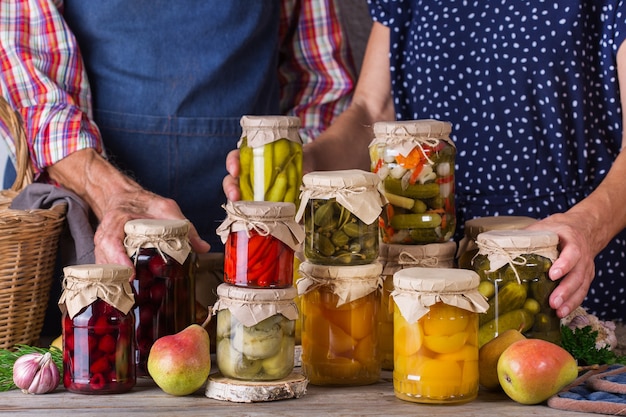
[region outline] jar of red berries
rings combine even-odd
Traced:
[[[86,394],[110,394],[128,392],[136,383],[135,336],[135,320],[133,312],[134,296],[129,281],[132,272],[131,268],[119,265],[106,264],[70,266],[64,268],[64,290],[59,301],[59,305],[63,314],[62,322],[63,342],[63,385],[70,392]]]
[[[177,333],[195,322],[195,307],[194,256],[188,238],[190,223],[186,220],[164,219],[136,219],[125,223],[126,236],[124,243],[128,254],[135,265],[136,277],[132,282],[136,300],[135,313],[137,319],[136,332],[139,354],[138,373],[142,376],[147,375],[147,358],[152,344],[160,337]]]

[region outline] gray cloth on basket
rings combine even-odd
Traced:
[[[67,227],[60,236],[59,246],[61,253],[61,261],[63,266],[95,263],[94,246],[94,228],[90,222],[88,204],[74,193],[61,187],[42,183],[34,183],[27,186],[13,199],[10,208],[22,210],[33,209],[48,209],[57,204],[67,203],[66,221]]]

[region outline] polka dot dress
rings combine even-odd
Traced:
[[[620,150],[622,126],[615,58],[617,49],[626,36],[626,5],[619,1],[595,0],[562,2],[509,0],[481,1],[369,0],[371,13],[374,19],[390,28],[390,65],[396,117],[400,120],[432,118],[449,121],[453,124],[452,136],[457,146],[456,191],[459,224],[470,218],[495,215],[520,215],[542,218],[552,213],[565,211],[592,191],[604,177]],[[597,274],[584,306],[603,319],[623,319],[626,315],[626,235],[623,231],[596,260]]]

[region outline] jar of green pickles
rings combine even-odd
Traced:
[[[240,171],[239,182],[242,200],[255,201],[290,202],[298,205],[298,200],[302,178],[302,140],[299,134],[300,121],[298,117],[286,116],[250,116],[246,115],[241,117],[242,136],[238,144],[240,151]]]
[[[481,346],[508,329],[518,329],[527,337],[543,339],[560,344],[560,320],[549,304],[549,297],[558,282],[550,279],[547,272],[558,256],[558,235],[548,231],[516,230],[495,230],[479,234],[476,242],[479,249],[472,263],[473,270],[477,272],[481,280],[479,290],[488,300],[489,308],[485,314],[481,315],[479,323],[479,345]]]
[[[381,243],[380,248],[379,261],[383,267],[382,275],[383,281],[378,323],[379,350],[381,357],[381,367],[385,370],[393,370],[394,339],[393,334],[393,317],[394,311],[391,296],[393,289],[393,274],[405,268],[417,267],[448,268],[454,267],[454,258],[457,244],[453,241],[444,243],[437,243],[422,245],[393,245]]]
[[[306,260],[316,264],[344,266],[368,264],[377,260],[379,248],[379,216],[382,210],[384,200],[378,189],[379,179],[374,173],[360,170],[342,170],[336,171],[312,172],[304,175],[300,207],[296,215],[296,222],[304,218],[305,236],[303,251]]]
[[[524,216],[487,216],[485,217],[480,217],[467,220],[464,225],[464,235],[459,244],[457,252],[458,267],[465,269],[472,269],[471,260],[478,252],[478,248],[476,244],[476,238],[481,233],[493,230],[508,230],[523,229],[528,226],[537,221],[536,219]]]
[[[454,174],[456,153],[456,148],[449,136],[451,129],[451,123],[428,119],[422,120],[387,122],[376,122],[373,127],[375,137],[369,147],[372,171],[380,177],[385,195],[389,203],[383,213],[381,234],[383,242],[395,244],[422,244],[446,242],[452,238],[456,225],[454,190],[455,182]]]

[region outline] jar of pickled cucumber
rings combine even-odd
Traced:
[[[301,196],[301,205],[296,216],[297,222],[304,218],[305,236],[303,251],[306,260],[314,264],[343,266],[368,264],[377,260],[379,247],[379,226],[378,221],[384,202],[378,189],[379,179],[375,174],[360,170],[341,170],[308,173],[303,178],[303,186]]]
[[[300,121],[298,117],[288,116],[252,116],[246,115],[241,117],[242,136],[238,144],[240,151],[240,171],[239,182],[242,200],[255,201],[290,202],[298,205],[298,201],[302,177],[302,140],[299,134]]]
[[[132,309],[134,302],[134,296],[129,280],[133,269],[121,265],[100,264],[69,266],[63,269],[64,277],[63,285],[64,289],[59,301],[59,306],[62,312],[63,354],[63,385],[70,392],[86,394],[113,394],[127,392],[136,385],[135,340],[135,319]]]
[[[478,316],[488,308],[487,303],[477,290],[479,278],[474,271],[455,268],[434,268],[414,267],[400,270],[394,274],[392,298],[394,302],[394,361],[393,380],[395,397],[411,402],[445,404],[468,402],[476,398],[479,386],[478,345]]]
[[[554,288],[558,285],[558,281],[552,281],[548,276],[549,269],[558,256],[558,234],[547,231],[513,230],[495,230],[479,234],[476,241],[479,250],[472,263],[472,269],[479,274],[481,282],[478,290],[488,299],[489,308],[486,314],[481,315],[479,325],[479,345],[481,346],[499,334],[509,329],[519,329],[526,337],[539,338],[560,344],[560,321],[555,310],[550,307],[549,298]]]
[[[177,333],[195,322],[195,255],[192,251],[188,238],[190,223],[186,220],[164,219],[137,219],[126,222],[124,229],[126,234],[124,242],[128,254],[135,266],[136,276],[132,283],[135,294],[136,304],[134,310],[136,318],[136,335],[139,355],[138,372],[139,376],[147,376],[147,358],[153,343],[160,337]]]
[[[298,291],[301,297],[302,341],[301,359],[303,372],[313,385],[363,385],[375,383],[379,380],[381,369],[378,351],[378,330],[377,317],[380,300],[380,293],[382,265],[377,262],[365,265],[347,266],[336,266],[318,265],[305,261],[300,264],[300,278],[297,283]]]
[[[381,359],[381,366],[383,370],[393,370],[393,318],[394,312],[393,303],[390,296],[393,291],[393,275],[399,270],[416,266],[437,268],[454,268],[454,259],[456,248],[456,242],[450,241],[445,243],[437,243],[422,245],[402,245],[396,244],[392,245],[381,243],[380,248],[379,261],[383,267],[382,275],[383,281],[379,314],[379,332],[378,336]]]
[[[271,381],[283,379],[292,373],[294,364],[295,330],[295,321],[298,315],[297,307],[293,301],[298,292],[295,287],[279,289],[266,289],[239,287],[224,283],[219,285],[217,289],[218,298],[212,312],[217,315],[216,348],[216,358],[219,371],[224,376],[235,379],[251,381]]]
[[[293,286],[294,270],[294,253],[299,247],[304,239],[304,228],[295,221],[295,207],[294,203],[255,201],[230,201],[224,206],[228,216],[217,229],[217,233],[225,244],[224,261],[224,282],[232,285],[255,288],[284,288]]]
[[[446,242],[452,238],[456,225],[454,189],[455,185],[454,171],[455,167],[456,148],[450,137],[451,123],[428,119],[420,120],[375,123],[373,128],[375,137],[369,147],[372,171],[380,177],[385,195],[389,203],[383,212],[381,233],[383,242],[395,244],[421,244]]]
[[[536,219],[524,216],[488,216],[484,217],[480,217],[467,220],[464,225],[464,235],[459,244],[457,252],[458,268],[472,269],[471,263],[473,258],[478,252],[478,247],[476,244],[476,238],[481,233],[493,230],[510,230],[523,229],[528,226],[537,221]]]

